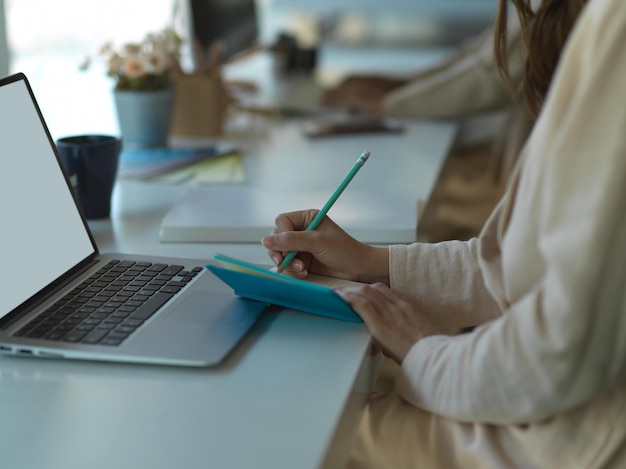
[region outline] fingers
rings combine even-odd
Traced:
[[[324,92],[320,99],[321,104],[329,106],[348,106],[350,107],[359,105],[362,101],[367,99],[368,94],[372,89],[372,87],[367,80],[365,80],[354,78],[350,78],[337,86]]]
[[[370,285],[354,286],[342,288],[337,291],[362,318],[375,340],[381,347],[386,355],[400,364],[414,343],[426,336],[438,333],[430,323],[405,300],[381,282]]]
[[[311,209],[309,210],[305,210],[283,213],[277,216],[275,220],[275,232],[300,231],[305,230],[320,210]]]
[[[315,244],[315,237],[313,232],[306,232],[306,229],[319,211],[315,209],[308,210],[283,213],[276,217],[275,222],[276,227],[271,231],[269,235],[262,238],[261,242],[264,247],[268,249],[268,253],[270,258],[275,265],[279,266],[288,252],[293,251],[303,251],[284,270],[284,272],[297,277],[305,277],[307,273],[306,265],[310,262],[310,256],[306,254]]]
[[[386,321],[389,316],[384,312],[390,308],[392,304],[382,292],[383,288],[389,288],[379,284],[374,284],[370,285],[344,287],[337,291],[353,308],[361,317],[376,338],[380,329]]]
[[[290,212],[279,215],[275,220],[275,227],[270,234],[262,239],[262,244],[268,249],[274,251],[281,251],[285,253],[291,251],[305,251],[310,252],[311,250],[319,240],[317,235],[322,227],[318,227],[319,230],[305,231],[320,210],[313,209],[302,211]],[[326,225],[329,222],[325,219],[322,224]]]
[[[306,229],[319,212],[317,209],[286,213],[278,216],[276,220],[276,228],[268,235],[262,238],[261,243],[269,252],[269,256],[274,264],[279,266],[287,254],[293,251],[297,252],[296,257],[285,270],[291,274],[300,277],[305,277],[309,273],[313,273],[341,278],[352,279],[357,278],[360,263],[366,258],[365,252],[369,246],[363,245],[350,236],[326,216],[315,230]]]
[[[297,244],[290,240],[296,232],[276,233],[275,229],[267,236],[262,238],[261,242],[264,247],[268,249],[268,254],[272,262],[275,266],[279,266],[289,251],[299,249],[282,247],[280,246],[292,245]],[[279,269],[279,272],[284,272],[297,277],[305,277],[307,273],[305,262],[301,258],[308,255],[305,253],[298,253],[297,257],[295,257],[285,269]]]
[[[313,231],[289,231],[285,232],[280,232],[266,236],[261,241],[263,246],[272,251],[280,251],[285,253],[291,251],[304,251],[309,252],[315,248],[317,240],[319,237],[317,232]]]
[[[333,107],[338,107],[342,106],[355,107],[359,106],[367,98],[367,91],[363,86],[358,85],[354,86],[341,86],[336,89],[328,91],[321,97],[321,104]]]

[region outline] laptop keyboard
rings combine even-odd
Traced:
[[[155,263],[112,260],[111,261],[58,301],[40,314],[19,330],[15,335],[24,337],[65,342],[114,346],[119,345],[126,339],[163,305],[186,286],[203,269],[199,267],[188,270],[179,265],[170,265]]]

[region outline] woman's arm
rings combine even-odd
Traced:
[[[512,100],[510,92],[504,84],[496,66],[493,56],[493,29],[489,28],[480,35],[470,40],[439,65],[415,75],[404,85],[394,89],[385,96],[381,106],[385,114],[396,116],[435,118],[456,118],[511,108]],[[516,15],[511,15],[509,19],[509,30],[508,34],[510,75],[515,86],[521,79],[524,67],[525,51],[521,37],[520,25]]]
[[[432,324],[442,330],[455,330],[484,323],[500,315],[501,309],[485,286],[478,260],[478,250],[479,244],[477,239],[472,239],[466,242],[458,241],[448,241],[434,244],[426,243],[418,243],[410,246],[400,245],[390,247],[390,283],[393,290],[403,295],[413,306],[418,311],[422,312]]]
[[[626,74],[626,4],[605,0],[591,0],[578,22],[563,55],[545,105],[526,150],[526,157],[510,219],[501,233],[501,263],[493,268],[502,271],[502,296],[510,302],[504,315],[470,333],[454,337],[427,337],[415,344],[404,361],[400,392],[414,404],[455,419],[509,424],[539,420],[583,404],[626,381],[626,218],[623,205],[626,198],[626,104],[623,78]]]

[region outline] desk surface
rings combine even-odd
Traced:
[[[148,467],[157,469],[214,467],[227,468],[312,468],[341,466],[346,456],[368,391],[376,374],[375,362],[368,356],[369,333],[362,324],[345,323],[293,311],[266,312],[224,365],[213,369],[194,370],[163,367],[0,357],[0,401],[4,425],[0,426],[0,460],[2,467],[55,469],[110,468],[120,469]],[[266,251],[259,244],[161,244],[158,239],[159,222],[176,199],[185,192],[185,185],[163,185],[130,180],[118,182],[114,192],[112,218],[88,223],[101,250],[209,259],[218,251],[254,262],[268,263]],[[371,177],[359,177],[363,187],[390,187],[395,184],[411,197],[430,192],[454,132],[451,126],[414,123],[416,145],[404,159],[411,170],[392,164],[398,151],[385,151],[394,144],[371,141],[377,147],[370,165],[380,165]],[[277,156],[285,140],[279,140],[273,150],[248,155],[250,170],[256,172],[258,185],[272,178],[276,163],[287,174],[298,170]],[[337,158],[352,162],[356,157],[344,139],[320,144],[326,148],[319,153],[318,163],[325,165]],[[321,175],[308,176],[309,185]]]
[[[3,424],[0,429],[0,466],[13,469],[154,468],[316,468],[344,458],[346,447],[339,442],[352,435],[374,372],[371,362],[364,358],[370,337],[363,326],[329,320],[294,312],[266,313],[234,354],[218,369],[192,369],[44,360],[8,357],[0,357],[0,402]]]
[[[366,398],[376,374],[376,362],[368,357],[369,334],[362,324],[345,323],[293,311],[268,311],[222,366],[211,369],[197,369],[0,357],[0,403],[3,423],[0,427],[0,466],[14,469],[151,468],[297,468],[342,467]],[[254,262],[268,262],[265,250],[259,244],[160,244],[157,231],[161,219],[186,188],[133,181],[120,181],[114,190],[112,219],[89,222],[101,250],[209,259],[217,251]],[[392,140],[359,141],[358,150],[345,139],[321,142],[316,150],[318,169],[329,165],[335,175],[335,161],[353,162],[365,146],[374,154],[368,166],[374,166],[376,175],[361,174],[353,183],[364,188],[393,187],[415,198],[428,197],[455,132],[452,125],[415,123],[410,137],[415,139],[411,147],[394,147]],[[253,184],[274,184],[278,166],[294,189],[299,180],[288,177],[300,171],[293,161],[279,157],[290,140],[271,138],[271,134],[258,148],[258,153],[247,153],[246,170],[255,175]],[[321,173],[307,173],[307,181],[325,181]],[[393,164],[399,154],[408,166]]]

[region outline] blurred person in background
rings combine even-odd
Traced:
[[[501,195],[516,158],[530,131],[534,120],[524,107],[517,93],[523,77],[526,52],[517,15],[511,15],[508,22],[507,57],[511,85],[517,96],[512,97],[510,88],[502,80],[493,56],[493,27],[465,41],[441,62],[406,78],[382,75],[350,75],[338,85],[326,91],[321,98],[322,104],[332,107],[345,107],[356,111],[383,116],[437,119],[453,119],[460,122],[459,138],[452,150],[432,198],[434,202],[430,212],[420,222],[420,233],[423,240],[467,239],[477,234]]]

